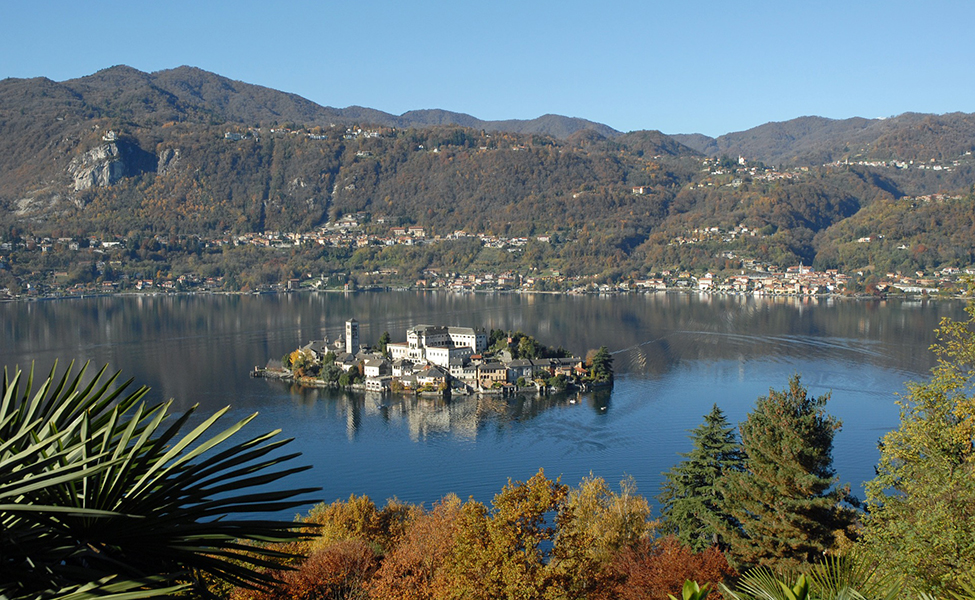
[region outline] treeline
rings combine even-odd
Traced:
[[[540,472],[525,482],[509,482],[488,505],[450,495],[428,509],[391,500],[381,509],[365,496],[315,507],[303,521],[318,526],[315,538],[278,548],[306,556],[274,574],[282,583],[261,593],[244,588],[212,590],[231,598],[439,598],[663,598],[679,589],[686,578],[719,583],[735,573],[719,550],[711,549],[696,554],[671,537],[656,539],[648,502],[626,481],[616,492],[599,478],[588,478],[574,489]]]
[[[975,497],[970,479],[975,463],[969,446],[940,447],[938,455],[909,456],[910,452],[963,431],[973,411],[962,404],[931,398],[951,386],[947,375],[912,387],[915,408],[905,415],[900,429],[887,435],[878,477],[868,488],[869,512],[839,484],[832,468],[832,440],[841,423],[824,411],[829,396],[813,397],[795,376],[786,389],[762,397],[735,434],[716,405],[692,434],[693,448],[664,478],[661,520],[651,520],[650,505],[627,480],[616,490],[592,475],[573,488],[540,472],[525,482],[509,482],[489,504],[448,496],[429,509],[392,500],[381,509],[365,496],[316,506],[301,522],[316,527],[312,538],[264,549],[297,556],[264,573],[280,581],[269,589],[221,587],[211,591],[234,600],[285,598],[423,598],[668,599],[689,579],[713,589],[725,584],[725,596],[782,598],[778,580],[789,582],[803,572],[812,578],[794,584],[797,590],[815,586],[815,598],[841,598],[841,589],[870,597],[900,597],[905,594],[963,592],[975,574],[975,557],[970,553],[975,532],[964,506]],[[975,321],[975,311],[970,322],[946,325],[941,333],[970,349],[975,342],[966,327]],[[927,526],[918,536],[898,540],[899,531],[919,525]],[[949,490],[934,492],[937,479],[958,468],[945,482]],[[925,439],[935,427],[950,428],[934,440]],[[767,595],[759,595],[752,586],[772,585]],[[959,365],[947,360],[941,364],[957,375]],[[938,405],[940,417],[922,413]],[[946,414],[961,409],[954,424]],[[945,350],[950,359],[962,358],[953,350]],[[925,495],[936,493],[936,505]]]

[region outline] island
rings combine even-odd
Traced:
[[[583,390],[612,385],[614,377],[612,356],[605,346],[589,351],[584,358],[572,354],[563,348],[551,349],[521,331],[487,330],[483,328],[419,324],[407,329],[405,342],[392,342],[386,331],[374,347],[360,344],[359,322],[353,318],[346,321],[344,335],[332,342],[325,336],[296,349],[279,360],[272,360],[264,367],[255,367],[252,376],[290,381],[300,385],[320,387],[339,387],[367,392],[441,395],[545,393],[574,389]]]

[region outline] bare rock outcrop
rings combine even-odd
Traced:
[[[175,170],[178,166],[180,161],[180,149],[166,148],[159,153],[157,163],[156,170],[157,174],[163,176],[168,174]]]
[[[94,186],[106,187],[115,183],[125,176],[126,166],[122,158],[122,154],[116,142],[109,142],[91,149],[70,162],[67,169],[73,179],[75,191],[81,191]]]

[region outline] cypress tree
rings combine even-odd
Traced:
[[[685,459],[665,473],[663,492],[657,497],[662,506],[663,531],[675,534],[680,541],[698,552],[721,542],[716,523],[721,522],[733,527],[737,524],[724,510],[724,499],[716,487],[716,483],[727,473],[741,470],[744,458],[732,427],[728,422],[720,408],[715,404],[700,426],[691,431],[692,451],[679,454]]]
[[[849,490],[837,487],[835,473],[832,467],[832,441],[841,423],[823,410],[830,394],[817,397],[809,395],[797,375],[790,378],[788,390],[780,391],[770,390],[769,395],[759,399],[755,408],[740,427],[742,447],[746,455],[744,471],[727,473],[716,486],[724,497],[726,508],[738,523],[738,527],[728,527],[720,532],[728,544],[730,557],[738,568],[760,565],[787,570],[820,557],[834,545],[834,532],[843,529],[852,522],[853,512],[840,506]]]

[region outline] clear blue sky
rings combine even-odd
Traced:
[[[0,78],[45,76],[58,81],[83,76],[120,63],[148,72],[184,65],[195,66],[230,78],[292,92],[326,106],[362,105],[397,114],[413,109],[438,108],[467,113],[483,119],[532,118],[548,113],[587,118],[621,130],[658,129],[668,133],[701,132],[713,136],[808,114],[834,118],[891,116],[905,112],[975,112],[975,63],[970,46],[975,4],[970,0],[888,1],[780,0],[776,2],[532,1],[379,2],[370,0],[324,1],[80,1],[5,0],[0,11]]]

